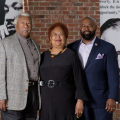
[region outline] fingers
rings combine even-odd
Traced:
[[[3,111],[6,111],[6,106],[7,105],[3,104]]]
[[[106,103],[106,108],[105,108],[108,112],[112,113],[111,112],[115,111],[116,107],[116,103],[113,102],[115,101],[108,99],[108,101]]]
[[[6,26],[4,26],[4,31],[6,35],[9,35],[8,31]]]
[[[8,107],[6,103],[6,100],[0,100],[0,108],[2,111],[6,111],[6,105]]]
[[[2,111],[6,111],[6,107],[3,103],[1,106],[0,104],[0,108]]]
[[[9,35],[6,25],[5,24],[1,26],[0,25],[0,30],[2,38],[2,39],[5,38],[5,34],[8,35]]]
[[[2,39],[6,37],[5,36],[4,30],[1,30]]]
[[[77,118],[81,117],[83,113],[83,110],[79,110],[75,112]]]

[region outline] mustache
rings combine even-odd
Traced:
[[[87,32],[91,33],[91,31],[84,31],[83,33]]]
[[[24,31],[30,32],[29,29],[22,29],[22,33]]]

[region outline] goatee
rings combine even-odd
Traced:
[[[80,29],[80,31],[81,35],[83,39],[87,40],[91,40],[95,35],[96,31],[90,32],[92,31],[85,31],[82,33]],[[85,32],[89,32],[89,34],[85,34]]]

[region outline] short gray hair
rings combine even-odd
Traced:
[[[29,17],[32,22],[32,18],[30,14],[26,13],[21,13],[19,14],[15,17],[14,24],[14,25],[18,23],[17,22],[19,18],[19,17],[24,16],[25,16]]]

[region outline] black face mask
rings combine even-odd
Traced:
[[[86,35],[85,32],[86,32],[85,30],[82,34],[81,29],[80,31],[81,35],[83,39],[87,40],[91,40],[94,36],[96,31],[90,32],[92,31],[86,31],[90,33]]]

